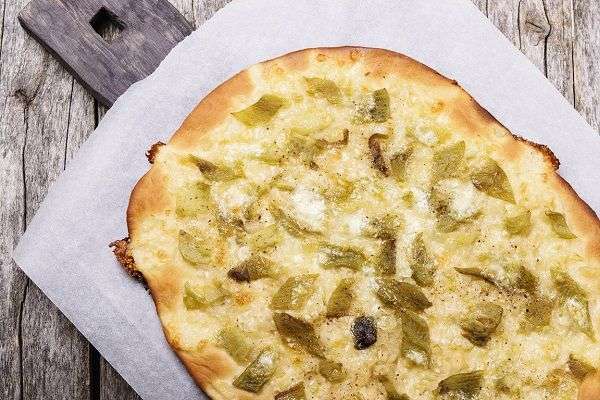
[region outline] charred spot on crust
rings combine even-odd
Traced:
[[[151,148],[146,152],[146,156],[150,164],[153,164],[157,155],[159,151],[162,146],[165,146],[165,143],[159,141],[151,146]]]
[[[355,349],[360,350],[366,349],[374,344],[377,340],[377,329],[374,317],[361,316],[356,318],[352,326],[352,331],[354,338],[354,343]]]
[[[109,247],[111,247],[115,256],[117,260],[129,275],[146,286],[148,286],[141,272],[136,269],[134,258],[129,254],[128,247],[131,238],[127,237],[126,238],[119,240],[114,241],[109,244]]]

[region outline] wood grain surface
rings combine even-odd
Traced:
[[[29,0],[0,0],[0,203],[2,211],[0,215],[0,280],[0,398],[8,400],[35,399],[80,399],[99,400],[139,398],[113,369],[99,355],[34,284],[29,281],[10,259],[11,251],[44,197],[48,187],[65,167],[74,153],[104,114],[104,110],[53,58],[25,33],[18,23],[17,15]],[[548,78],[597,131],[600,127],[600,4],[597,0],[472,0],[476,5]],[[199,26],[230,0],[170,0],[192,25]]]

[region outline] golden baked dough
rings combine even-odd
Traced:
[[[166,145],[154,146],[149,155],[153,166],[134,188],[127,213],[129,240],[118,244],[118,256],[132,273],[141,273],[150,288],[167,339],[197,383],[214,399],[467,399],[598,399],[600,288],[600,224],[595,214],[557,173],[558,161],[547,148],[514,136],[454,82],[406,56],[386,50],[344,47],[301,50],[251,67],[228,80],[204,98]]]

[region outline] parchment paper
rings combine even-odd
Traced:
[[[514,133],[550,146],[563,163],[560,172],[595,210],[600,210],[600,139],[544,77],[466,0],[238,0],[227,6],[173,50],[153,75],[130,88],[115,104],[50,191],[17,248],[14,257],[21,267],[144,399],[190,399],[203,397],[166,343],[151,299],[144,289],[121,271],[106,244],[127,234],[124,217],[131,188],[149,167],[143,153],[153,142],[167,140],[198,101],[217,85],[248,65],[298,49],[319,46],[357,45],[386,48],[402,52],[457,80],[486,108]]]

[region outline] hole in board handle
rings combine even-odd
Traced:
[[[121,32],[125,29],[125,24],[117,15],[103,6],[90,20],[90,24],[93,28],[95,32],[99,34],[107,43],[110,43],[120,36]]]

